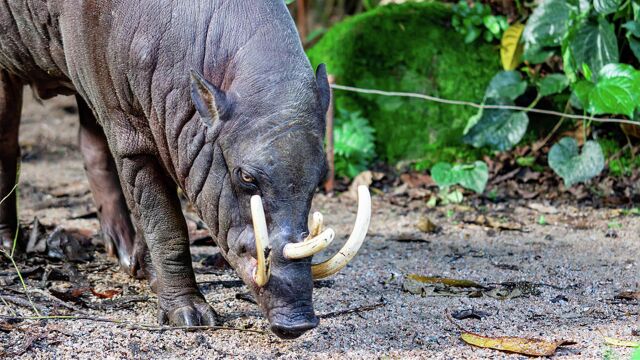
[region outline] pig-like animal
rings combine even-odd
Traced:
[[[363,242],[370,218],[370,201],[367,188],[360,189],[360,201],[355,230],[340,253],[322,264],[312,265],[311,256],[326,247],[333,238],[331,229],[323,230],[321,215],[315,215],[310,231],[307,222],[313,195],[327,168],[323,151],[324,119],[329,103],[330,91],[324,66],[314,75],[283,0],[0,0],[0,199],[10,193],[15,184],[19,156],[18,133],[23,85],[30,85],[42,99],[61,94],[76,95],[80,114],[80,145],[107,246],[132,273],[142,269],[151,277],[159,299],[159,322],[177,325],[207,325],[216,323],[216,315],[198,289],[192,269],[187,229],[175,189],[180,187],[204,219],[224,256],[254,293],[275,334],[284,338],[294,338],[319,324],[312,305],[312,278],[331,275],[346,265]],[[10,246],[17,227],[16,198],[12,195],[0,205],[0,236],[3,246]]]

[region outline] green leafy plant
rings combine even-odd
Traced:
[[[434,165],[431,170],[431,176],[440,189],[437,197],[431,197],[427,205],[433,208],[439,202],[442,204],[454,204],[461,203],[464,198],[462,192],[456,189],[450,189],[454,185],[459,185],[466,189],[472,190],[479,194],[483,193],[486,187],[488,179],[488,167],[486,163],[482,161],[477,161],[472,164],[457,164],[453,165],[445,162],[441,162]]]
[[[471,43],[482,36],[487,43],[501,38],[508,25],[506,17],[499,15],[493,15],[490,6],[475,1],[471,6],[466,0],[462,0],[453,7],[453,13],[452,24],[455,30],[464,36],[465,43]]]
[[[336,125],[334,131],[334,145],[336,174],[339,176],[353,178],[361,172],[366,170],[375,155],[374,136],[375,131],[370,125],[367,119],[363,118],[360,112],[350,112],[343,109],[338,109],[339,116],[336,119]]]
[[[529,100],[534,88],[538,96],[529,101],[528,109],[535,107],[542,98],[549,98],[554,105],[557,99],[564,99],[565,105],[559,104],[560,109],[573,110],[591,120],[598,116],[619,116],[637,120],[640,107],[640,71],[633,66],[638,64],[640,49],[640,4],[636,1],[608,0],[546,0],[538,3],[526,22],[519,41],[525,46],[520,59],[517,51],[511,51],[504,68],[512,68],[523,61],[527,65],[519,71],[504,71],[495,75],[485,91],[484,105],[512,106],[523,102],[525,91]],[[528,112],[499,108],[485,108],[470,118],[464,133],[464,141],[475,147],[486,147],[495,151],[508,151],[522,141],[530,122]],[[562,178],[567,186],[586,181],[598,175],[606,167],[601,144],[595,141],[586,141],[581,150],[574,139],[564,138],[552,147],[548,158],[550,167]],[[519,33],[513,30],[509,35],[510,47],[514,48],[514,39]],[[584,120],[583,128],[591,127],[591,121]],[[632,51],[626,53],[621,51],[628,46]],[[539,71],[544,66],[545,72]]]
[[[467,189],[472,190],[479,194],[483,192],[486,186],[488,179],[488,168],[486,163],[482,161],[477,161],[472,164],[458,164],[454,165],[442,162],[435,164],[431,170],[431,175],[436,184],[442,189],[444,189],[454,185],[459,185]]]
[[[567,137],[565,137],[552,147],[549,153],[548,159],[550,167],[559,175],[563,178],[566,186],[569,187],[575,184],[592,178],[596,176],[603,170],[605,163],[604,155],[600,146],[596,141],[587,141],[584,145],[581,153],[575,139]]]

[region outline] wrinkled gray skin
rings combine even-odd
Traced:
[[[293,22],[282,0],[191,0],[187,1],[139,0],[0,0],[0,194],[6,195],[15,184],[22,86],[30,84],[43,99],[60,94],[77,94],[81,121],[79,138],[87,172],[108,247],[132,273],[146,272],[159,296],[159,322],[177,325],[203,325],[216,323],[216,315],[197,288],[191,262],[187,229],[175,188],[181,187],[210,229],[224,255],[255,294],[275,333],[282,338],[294,338],[319,324],[313,310],[310,259],[290,261],[282,256],[284,244],[301,241],[307,232],[307,220],[313,193],[323,176],[325,165],[323,153],[324,120],[329,94],[325,70],[321,68],[316,79],[301,46]],[[256,252],[250,212],[250,196],[262,195],[272,244],[271,279],[264,288],[258,288],[253,281]],[[15,197],[11,197],[0,206],[0,240],[8,247],[16,228]]]

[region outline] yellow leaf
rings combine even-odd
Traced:
[[[520,41],[524,29],[524,25],[517,23],[512,25],[505,31],[501,40],[501,60],[504,70],[508,71],[516,69],[520,63],[523,52],[523,45]]]
[[[472,288],[486,288],[479,284],[469,280],[464,280],[444,278],[432,277],[428,277],[416,274],[407,275],[407,278],[423,283],[438,283],[446,285],[453,287]]]
[[[574,344],[573,342],[563,341],[551,342],[538,339],[530,339],[514,337],[487,337],[467,332],[464,332],[460,335],[462,340],[469,344],[480,347],[533,356],[553,356],[558,346]]]
[[[606,337],[604,339],[606,344],[611,346],[622,347],[627,347],[638,348],[640,347],[640,343],[637,342],[618,339],[614,338]]]

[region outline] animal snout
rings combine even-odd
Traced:
[[[276,316],[276,318],[271,321],[271,329],[274,334],[283,339],[293,339],[297,338],[306,332],[318,326],[319,320],[317,316],[316,317],[312,309],[310,312],[298,313],[288,316]]]

